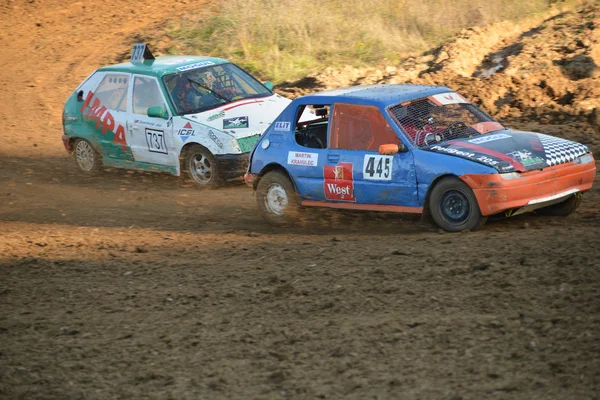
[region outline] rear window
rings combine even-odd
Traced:
[[[109,109],[120,111],[126,111],[127,97],[127,91],[129,80],[129,75],[111,74],[107,74],[102,81],[96,90],[95,97],[99,99],[101,103]]]

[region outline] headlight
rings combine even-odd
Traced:
[[[504,173],[500,174],[501,177],[507,180],[518,179],[516,178],[521,178],[521,176],[519,173],[515,172],[510,172],[512,173]]]
[[[233,138],[231,142],[232,146],[234,150],[241,153],[241,150],[239,145],[237,139]]]
[[[588,153],[588,154],[583,155],[575,159],[574,162],[576,164],[584,164],[589,163],[593,161],[592,155]]]

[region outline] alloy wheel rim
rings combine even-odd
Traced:
[[[87,172],[91,171],[94,165],[94,157],[95,159],[94,151],[87,141],[79,141],[76,147],[76,156],[78,164],[82,170]]]
[[[191,172],[194,179],[201,184],[205,184],[209,183],[212,177],[212,167],[210,162],[208,158],[203,154],[199,153],[193,155],[190,159],[189,168]]]
[[[286,192],[284,188],[279,184],[272,184],[268,189],[265,198],[265,206],[269,212],[278,216],[282,216],[288,204],[288,197]]]

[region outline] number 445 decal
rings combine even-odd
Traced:
[[[383,180],[388,181],[392,179],[392,174],[393,156],[377,155],[365,155],[364,159],[363,168],[363,180]]]

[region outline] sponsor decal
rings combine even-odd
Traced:
[[[511,138],[512,136],[505,134],[499,133],[501,134],[483,135],[481,135],[483,136],[468,140],[469,143],[478,144],[480,144],[498,140],[502,139]]]
[[[343,163],[333,166],[324,166],[324,195],[327,200],[334,200],[351,202],[355,202],[354,192],[353,169],[353,163]]]
[[[368,180],[379,180],[390,181],[392,178],[392,172],[393,156],[385,155],[365,155],[363,165],[363,179]]]
[[[284,132],[290,131],[291,122],[278,121],[276,123],[275,121],[274,131],[286,131]]]
[[[177,136],[179,136],[182,140],[184,143],[189,137],[190,136],[195,136],[195,131],[192,126],[190,122],[188,122],[184,125],[185,126],[177,131]]]
[[[318,153],[295,152],[291,151],[288,154],[288,158],[287,163],[290,165],[307,166],[316,167],[318,164]]]
[[[94,93],[90,90],[80,110],[82,114],[89,105],[90,107],[84,115],[84,119],[96,122],[96,129],[101,129],[102,134],[105,135],[109,132],[114,132],[113,142],[121,145],[123,151],[127,151],[127,144],[126,140],[125,129],[121,124],[115,125],[115,120],[111,113],[107,109],[104,105],[102,105],[99,99],[95,98],[93,102]]]
[[[223,144],[215,134],[212,130],[209,130],[208,135],[220,148],[223,148]]]
[[[220,112],[212,115],[208,117],[207,121],[209,122],[222,117],[225,115],[225,111],[221,110]]]
[[[148,151],[156,153],[168,154],[164,135],[164,131],[146,128],[145,130],[146,136],[146,140],[148,147]]]
[[[211,61],[202,61],[204,62],[200,62],[179,67],[175,68],[179,71],[185,71],[211,65],[213,65],[215,64]]]
[[[247,116],[244,116],[240,117],[224,119],[223,122],[223,129],[245,128],[248,128],[249,124],[248,118]]]
[[[456,93],[444,93],[430,96],[429,95],[428,99],[438,106],[440,106],[452,104],[469,103],[465,98],[460,95]]]
[[[475,153],[473,153],[456,149],[452,148],[443,147],[438,145],[436,145],[431,148],[432,150],[453,155],[465,157],[469,158],[473,158],[475,157]]]
[[[541,163],[545,164],[545,160],[539,157],[533,156],[533,154],[525,149],[521,150],[507,153],[507,155],[521,162],[525,167]]]
[[[457,149],[444,147],[437,145],[430,148],[433,149],[432,150],[447,154],[474,160],[478,161],[487,165],[494,166],[498,165],[500,163],[493,158],[483,154],[470,152]]]
[[[162,125],[161,124],[150,121],[145,121],[137,119],[133,121],[135,122],[133,123],[145,126],[154,127],[162,127]]]

